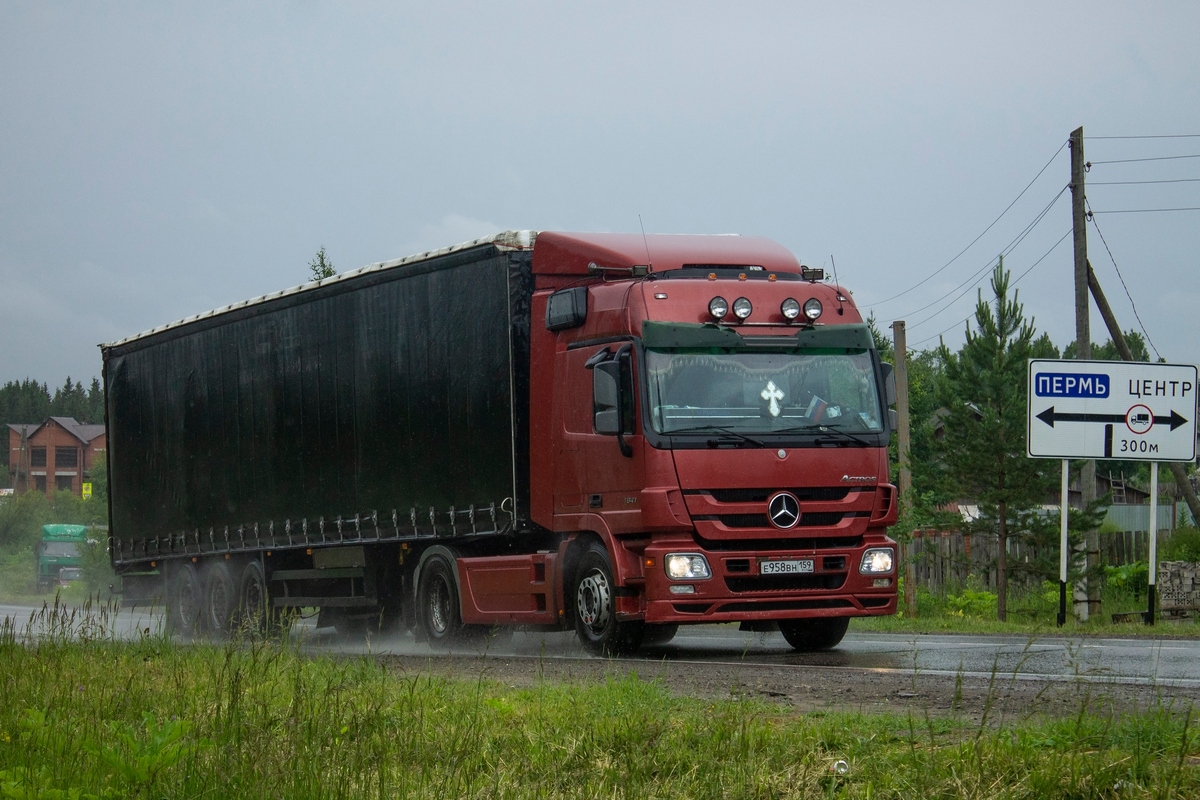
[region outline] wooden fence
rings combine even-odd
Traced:
[[[917,584],[933,592],[954,591],[970,582],[995,592],[996,586],[997,537],[993,534],[964,534],[959,532],[921,531],[915,533],[911,550],[916,569]],[[1148,559],[1149,539],[1147,531],[1100,534],[1101,562],[1110,567]],[[1036,553],[1026,543],[1009,538],[1007,552],[1010,584],[1019,584],[1024,580],[1036,580],[1023,567],[1036,560]],[[1159,552],[1170,535],[1170,530],[1160,530],[1158,542]],[[1057,567],[1058,553],[1056,548],[1052,553],[1042,555]]]

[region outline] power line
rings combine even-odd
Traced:
[[[1194,211],[1200,211],[1200,207],[1178,207],[1174,208],[1129,209],[1093,211],[1090,214],[1116,214],[1139,213],[1179,212]]]
[[[1068,142],[1064,141],[1060,147],[1018,195],[1001,213],[996,219],[955,256],[934,272],[916,284],[900,293],[881,301],[866,306],[870,310],[903,296],[927,282],[954,263],[996,225],[1021,198],[1054,161],[1062,150],[1067,146]]]
[[[1086,186],[1109,185],[1137,185],[1160,184],[1166,184],[1196,182],[1200,182],[1200,178],[1185,178],[1181,179],[1145,180],[1135,181],[1088,181]]]
[[[1174,160],[1196,158],[1200,158],[1200,154],[1187,154],[1183,155],[1139,158],[1093,161],[1088,162],[1089,166],[1094,165],[1143,162]]]
[[[1135,316],[1142,331],[1151,347],[1155,351],[1155,356],[1161,360],[1161,356],[1154,345],[1140,317],[1135,304],[1113,255],[1094,217],[1096,212],[1092,212],[1090,205],[1085,197],[1084,202],[1087,204],[1089,213],[1088,215],[1105,248],[1108,253],[1122,285],[1129,300]]]
[[[1163,139],[1186,138],[1200,138],[1200,134],[1169,134],[1167,135],[1146,135],[1124,136],[1084,136],[1085,140],[1091,139],[1102,140],[1125,140],[1148,139]]]
[[[985,265],[975,272],[965,281],[931,302],[903,316],[908,317],[918,314],[939,303],[943,300],[963,288],[963,290],[942,309],[910,327],[914,328],[941,314],[945,309],[951,306],[976,284],[981,280],[987,270],[991,269],[994,261],[990,260]],[[1065,192],[1068,187],[1064,186],[1038,215],[1001,251],[1003,255],[1008,255],[1026,238],[1047,214]]]
[[[1020,275],[1013,281],[1011,285],[1015,286],[1018,282],[1042,262],[1072,234],[1073,229],[1068,229],[1052,247]],[[972,313],[935,334],[913,343],[912,346],[918,345],[930,340],[941,336],[945,333],[958,325],[965,323],[973,317],[975,313]]]

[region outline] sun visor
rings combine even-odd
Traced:
[[[652,321],[644,321],[642,328],[642,337],[645,347],[656,349],[728,348],[732,349],[753,348],[758,346],[783,349],[848,350],[867,350],[873,348],[873,340],[867,324],[853,324],[804,328],[789,336],[744,336],[732,328],[709,323],[705,324]]]

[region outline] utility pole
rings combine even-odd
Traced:
[[[1086,165],[1083,144],[1083,130],[1081,126],[1070,134],[1072,211],[1073,225],[1076,331],[1077,359],[1086,360],[1091,359],[1091,349],[1089,315],[1090,309],[1086,228],[1085,187]],[[1080,478],[1083,508],[1087,508],[1095,499],[1095,460],[1086,460]],[[1087,604],[1081,609],[1080,619],[1085,620],[1092,614],[1100,614],[1100,589],[1098,582],[1084,578],[1087,589]],[[1098,531],[1086,531],[1086,567],[1089,576],[1098,568],[1099,546]]]
[[[905,320],[896,320],[892,325],[896,360],[894,374],[896,389],[896,403],[898,422],[899,497],[902,512],[911,510],[912,505],[911,495],[912,483],[910,453],[910,420],[907,363],[906,330]],[[902,544],[905,574],[904,600],[906,616],[915,617],[917,613],[915,591],[916,573],[913,555],[914,547],[910,531],[909,542]]]

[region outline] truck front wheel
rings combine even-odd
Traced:
[[[457,587],[450,565],[441,556],[433,556],[422,567],[419,578],[417,611],[421,627],[432,647],[447,647],[463,638],[465,627],[462,622]]]
[[[601,545],[593,544],[581,557],[577,568],[573,596],[577,635],[582,645],[593,654],[604,656],[616,656],[632,653],[641,645],[644,626],[641,621],[621,622],[617,620],[615,606],[616,589],[609,555]]]
[[[843,638],[848,629],[849,617],[822,618],[791,620],[781,620],[778,625],[786,641],[796,650],[802,652],[812,652],[828,650],[837,646]]]

